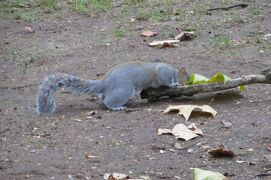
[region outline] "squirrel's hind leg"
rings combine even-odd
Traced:
[[[108,93],[107,91],[104,95],[103,103],[110,109],[116,111],[124,110],[128,109],[123,105],[126,104],[135,94],[135,89],[131,87],[117,87],[119,88],[111,89]]]

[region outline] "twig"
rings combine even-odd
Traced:
[[[221,7],[213,8],[208,9],[208,12],[213,11],[220,10],[224,10],[224,11],[234,8],[239,7],[244,8],[248,6],[248,4],[242,3],[238,4],[225,7]]]
[[[4,133],[10,130],[9,128],[6,129],[0,132],[0,134]]]
[[[239,86],[257,83],[260,83],[271,84],[271,70],[270,68],[262,72],[264,74],[254,75],[242,76],[238,78],[234,79],[230,79],[227,83],[212,83],[208,84],[190,85],[179,86],[175,88],[162,87],[158,88],[150,88],[142,91],[140,95],[142,99],[155,100],[159,99],[161,97],[167,96],[172,97],[191,96],[195,94],[203,93],[214,92],[230,89],[235,88]]]
[[[255,177],[262,177],[271,176],[271,173],[259,173],[261,174],[256,174]]]

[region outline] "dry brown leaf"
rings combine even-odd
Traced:
[[[153,47],[157,46],[166,47],[175,47],[179,45],[175,44],[181,42],[178,40],[163,40],[161,41],[154,41],[150,43],[149,42],[149,46]]]
[[[148,37],[153,37],[157,35],[159,33],[148,30],[145,30],[147,31],[143,31],[141,34],[141,36]]]
[[[106,180],[124,180],[129,179],[129,176],[124,174],[114,172],[112,173],[108,173],[104,174],[103,178]]]
[[[222,146],[217,148],[213,148],[209,150],[208,149],[208,154],[212,155],[214,157],[219,157],[217,158],[225,157],[229,157],[231,158],[235,156],[235,155],[232,150],[226,149]]]
[[[181,41],[188,40],[190,40],[194,38],[195,37],[195,33],[194,32],[184,31],[182,32],[175,37],[174,39]]]
[[[167,113],[171,112],[178,111],[179,116],[180,115],[183,115],[187,122],[187,120],[188,120],[190,116],[193,111],[197,111],[209,113],[213,115],[214,116],[218,113],[212,108],[208,105],[204,105],[200,106],[196,105],[177,105],[175,106],[169,106],[165,111],[164,109],[163,113]]]
[[[172,130],[168,129],[158,129],[158,135],[167,134],[173,134],[176,138],[181,139],[185,139],[183,140],[187,141],[198,136],[198,135],[202,135],[202,131],[199,129],[194,125],[192,125],[194,130],[192,130],[187,127],[183,124],[182,123],[174,126]]]

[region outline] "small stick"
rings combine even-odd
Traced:
[[[225,7],[221,7],[213,8],[208,9],[208,12],[212,11],[221,10],[227,11],[227,10],[238,7],[244,8],[248,6],[248,4],[242,3],[238,4]]]

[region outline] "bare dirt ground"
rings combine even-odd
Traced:
[[[35,96],[38,90],[38,86],[46,75],[56,72],[65,72],[88,79],[97,79],[113,66],[123,62],[139,60],[150,62],[158,60],[177,66],[185,66],[190,73],[195,72],[208,76],[220,71],[231,77],[257,73],[271,65],[271,22],[271,5],[269,0],[248,1],[248,7],[243,9],[235,8],[228,11],[216,11],[209,15],[205,14],[207,8],[236,4],[238,1],[225,1],[221,3],[209,1],[163,1],[147,5],[136,1],[132,4],[117,1],[108,10],[97,13],[86,15],[75,10],[65,1],[55,10],[47,12],[40,7],[26,7],[18,4],[15,8],[6,1],[0,1],[1,10],[6,9],[7,15],[2,11],[0,22],[0,154],[0,179],[102,179],[105,173],[114,172],[124,173],[136,179],[143,175],[153,179],[192,179],[192,168],[196,167],[225,173],[232,179],[270,179],[271,153],[267,146],[271,144],[271,85],[250,85],[246,91],[239,94],[201,95],[187,100],[169,99],[156,102],[148,102],[135,98],[127,106],[143,108],[131,113],[109,111],[97,100],[92,101],[89,96],[61,91],[56,93],[57,103],[57,111],[52,117],[38,117],[35,113]],[[173,114],[162,114],[161,111],[170,105],[186,104],[209,104],[219,112],[215,118],[193,117],[186,123],[183,117]],[[195,124],[203,130],[204,135],[187,142],[179,140],[169,135],[157,136],[157,128],[171,128],[178,123]],[[198,37],[190,41],[181,42],[177,48],[156,48],[148,47],[147,42],[157,39],[167,39],[178,33],[178,29],[194,29]],[[237,156],[233,158],[213,158],[206,154],[205,146],[216,147],[222,144],[235,152]],[[140,37],[140,33],[147,29],[159,32],[158,36],[151,38]],[[98,111],[92,118],[88,118],[89,111]],[[229,128],[225,128],[223,121],[233,123]],[[181,149],[173,148],[176,142],[180,143]]]

